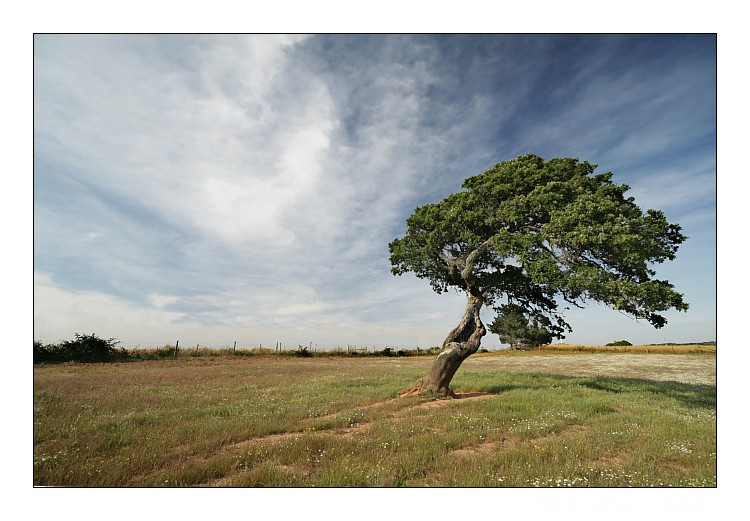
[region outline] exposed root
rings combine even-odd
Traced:
[[[417,386],[402,390],[398,394],[398,398],[402,398],[416,396],[427,398],[440,399],[444,399],[448,398],[453,399],[459,399],[482,398],[495,396],[495,393],[479,391],[473,391],[459,392],[457,393],[450,389],[447,390],[448,393],[425,390]]]
[[[420,387],[415,386],[403,390],[398,393],[398,398],[410,397],[414,396],[418,396],[422,395],[422,391]]]
[[[403,390],[398,393],[398,397],[401,398],[414,396],[418,396],[426,398],[438,399],[457,398],[457,395],[451,389],[441,390],[428,390],[419,386],[415,386]]]
[[[426,376],[418,380],[414,386],[404,389],[397,394],[399,398],[414,396],[418,396],[426,398],[438,399],[451,398],[456,398],[456,394],[450,389],[446,387],[440,389],[425,385]]]

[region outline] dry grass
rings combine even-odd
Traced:
[[[716,358],[708,353],[683,355],[647,353],[643,352],[589,351],[569,351],[533,350],[531,351],[507,351],[477,354],[466,360],[461,370],[497,370],[537,372],[573,376],[596,376],[629,377],[659,381],[672,381],[684,383],[716,385]]]
[[[550,344],[534,349],[544,351],[577,352],[644,353],[667,354],[716,353],[716,345],[644,345],[622,346],[591,346],[568,344]]]

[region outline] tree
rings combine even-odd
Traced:
[[[549,329],[550,323],[548,317],[544,316],[538,317],[529,317],[522,306],[511,304],[506,304],[499,307],[497,316],[488,328],[490,332],[497,334],[501,342],[512,346],[522,345],[534,347],[550,343],[555,336]]]
[[[408,219],[406,233],[389,244],[392,274],[399,275],[409,272],[428,280],[435,291],[442,294],[452,288],[467,295],[467,305],[459,324],[448,334],[429,373],[418,381],[414,391],[451,396],[449,384],[462,362],[479,348],[481,340],[487,331],[480,317],[480,310],[485,304],[501,311],[503,304],[520,307],[528,317],[536,317],[550,333],[559,338],[570,329],[557,307],[560,300],[580,308],[589,300],[598,301],[638,319],[644,319],[658,329],[667,322],[660,312],[670,309],[685,311],[689,307],[669,282],[656,279],[652,264],[674,259],[679,245],[686,239],[679,225],[668,223],[663,212],[656,210],[641,211],[632,197],[624,197],[629,186],[613,184],[611,173],[594,174],[595,165],[570,158],[544,160],[536,155],[527,155],[499,164],[482,174],[468,178],[463,183],[464,190],[446,197],[443,201],[418,207]]]

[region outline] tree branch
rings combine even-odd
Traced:
[[[475,263],[480,256],[487,252],[488,249],[492,242],[492,239],[487,239],[482,244],[467,255],[463,269],[461,273],[461,277],[468,282],[470,279],[475,281],[474,272]]]

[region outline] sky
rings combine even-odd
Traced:
[[[565,313],[573,329],[564,341],[595,346],[623,338],[635,344],[716,340],[716,36],[699,34],[603,35],[58,35],[36,34],[34,42],[34,339],[51,343],[82,333],[117,338],[128,348],[170,344],[237,347],[317,345],[322,349],[350,345],[419,347],[438,346],[461,317],[466,297],[456,293],[435,294],[426,280],[390,274],[388,243],[405,232],[405,221],[417,206],[436,202],[459,190],[463,180],[519,155],[532,153],[546,158],[575,157],[598,165],[597,172],[613,172],[613,182],[625,183],[641,209],[658,208],[689,237],[673,261],[655,266],[658,278],[669,280],[691,306],[687,313],[667,312],[668,325],[660,330],[596,303]],[[499,338],[489,333],[482,346],[499,349]],[[494,319],[491,308],[482,314],[486,324]]]

